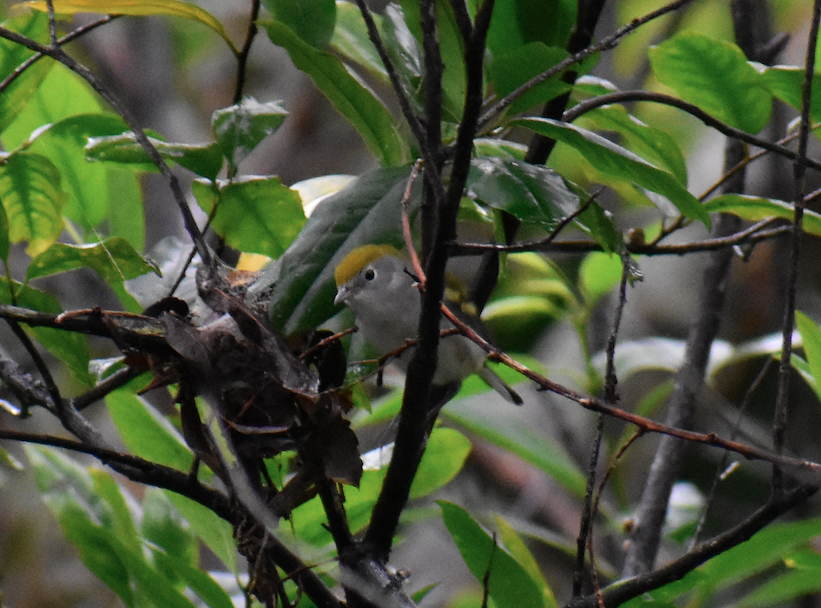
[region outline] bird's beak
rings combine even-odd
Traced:
[[[349,291],[345,285],[341,285],[338,289],[337,293],[334,299],[334,305],[344,305],[349,295]]]

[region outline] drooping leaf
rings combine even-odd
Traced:
[[[783,606],[791,600],[817,593],[821,590],[821,565],[818,554],[811,549],[805,549],[789,555],[783,560],[787,568],[787,572],[780,572],[740,599],[739,605],[745,608],[761,608],[769,606]]]
[[[724,194],[716,197],[706,202],[704,206],[709,213],[720,212],[730,213],[746,220],[757,221],[769,218],[781,218],[790,221],[794,219],[794,206],[790,203],[776,199],[772,199],[747,195],[735,194]],[[821,236],[821,214],[808,209],[804,211],[802,227],[805,232],[817,236]]]
[[[182,495],[169,491],[164,491],[171,502],[189,523],[192,530],[235,576],[239,574],[236,546],[231,525],[206,507]]]
[[[173,560],[178,565],[196,567],[199,561],[197,544],[190,531],[186,528],[184,520],[163,491],[156,488],[149,488],[143,500],[143,515],[141,525],[141,533],[145,539],[162,548]]]
[[[108,283],[115,284],[152,272],[159,274],[158,268],[148,260],[137,253],[123,237],[114,237],[101,242],[84,245],[72,245],[61,243],[56,243],[32,261],[27,270],[27,280],[42,277],[86,267],[93,269]]]
[[[122,490],[108,472],[92,468],[89,472],[97,495],[104,500],[110,508],[111,517],[107,526],[117,537],[120,541],[133,550],[141,551],[141,543],[134,519],[135,514],[139,518],[139,509],[136,509],[136,513],[132,513],[127,500]],[[134,504],[133,499],[130,504]]]
[[[228,36],[221,22],[207,11],[191,3],[178,0],[53,0],[54,11],[58,14],[92,13],[139,16],[162,15],[178,17],[199,22],[213,30],[227,43],[234,54],[238,55],[239,51]],[[22,4],[32,9],[47,12],[47,3],[41,0],[28,0]]]
[[[322,49],[329,43],[333,34],[336,21],[337,7],[335,0],[303,0],[296,2],[289,0],[266,0],[265,5],[275,18],[290,28],[301,40],[314,47]]]
[[[504,210],[523,222],[538,224],[549,230],[553,228],[564,218],[578,209],[580,199],[567,185],[563,178],[554,171],[546,167],[513,160],[506,160],[496,157],[481,157],[473,160],[466,188],[469,196],[491,207]]]
[[[167,162],[174,162],[208,179],[214,179],[219,172],[223,163],[221,150],[216,143],[198,144],[167,143],[153,137],[149,137],[150,142]],[[98,161],[107,161],[124,165],[135,165],[135,168],[148,171],[158,171],[157,167],[136,140],[132,132],[117,135],[91,138],[85,149],[87,158]]]
[[[9,225],[9,238],[12,243],[29,242],[26,251],[33,257],[39,255],[56,241],[63,229],[62,209],[67,199],[65,192],[60,188],[60,174],[51,162],[44,156],[22,152],[10,154],[0,166],[0,199],[4,205]]]
[[[295,241],[259,282],[258,288],[265,290],[269,285],[274,285],[269,302],[269,315],[273,325],[287,335],[315,327],[339,310],[333,305],[335,292],[334,269],[347,253],[357,247],[369,243],[384,243],[402,247],[401,224],[401,202],[409,173],[407,168],[377,169],[363,174],[339,192],[325,199],[316,208]]]
[[[308,75],[339,112],[348,120],[360,135],[370,150],[383,166],[395,166],[407,161],[409,157],[408,146],[389,111],[377,97],[357,80],[334,55],[317,49],[299,39],[297,35],[284,24],[270,21],[263,21],[259,24],[264,27],[273,43],[286,49],[295,66]]]
[[[121,390],[110,393],[106,398],[106,404],[116,427],[123,441],[130,451],[139,456],[182,471],[189,471],[193,460],[193,456],[176,429],[163,417],[141,398],[126,390]]]
[[[235,168],[266,137],[277,130],[284,121],[288,113],[278,102],[261,103],[252,98],[245,98],[238,104],[215,111],[212,116],[212,130],[223,154]],[[292,3],[297,6],[302,3]]]
[[[443,520],[461,555],[466,564],[478,581],[486,583],[489,594],[498,608],[507,608],[544,607],[544,597],[541,590],[522,565],[487,532],[462,508],[450,502],[441,500],[437,502],[442,510]]]
[[[772,96],[764,85],[762,77],[747,60],[743,52],[735,44],[710,38],[701,34],[689,32],[679,34],[649,50],[650,62],[659,81],[675,90],[681,98],[694,104],[727,124],[751,133],[757,133],[768,123],[772,109]]]
[[[593,110],[585,114],[582,120],[582,124],[603,131],[615,131],[625,139],[625,143],[639,154],[673,174],[683,185],[687,185],[687,172],[686,163],[680,148],[674,139],[666,132],[649,126],[627,112],[623,106],[617,105],[607,105]]]
[[[534,582],[541,588],[544,599],[544,607],[549,608],[558,608],[557,602],[550,587],[544,577],[537,561],[515,529],[497,513],[494,518],[494,523],[501,541],[514,558],[526,571]]]
[[[331,47],[344,57],[352,61],[359,66],[366,69],[368,73],[386,83],[389,82],[386,71],[375,48],[369,39],[368,32],[358,7],[352,3],[343,2],[336,5],[336,23],[330,43]],[[374,13],[373,17],[379,29],[382,22],[382,15]]]
[[[662,195],[675,205],[684,216],[703,222],[709,228],[710,222],[709,214],[693,195],[671,174],[653,165],[648,161],[596,134],[576,126],[544,118],[528,118],[514,121],[514,123],[567,144],[574,148],[590,162],[595,168],[604,173],[615,176]]]
[[[821,533],[821,520],[817,518],[794,522],[775,523],[758,532],[749,540],[713,558],[698,569],[707,577],[705,583],[718,588],[725,588],[764,570],[781,560],[797,548],[808,544]]]
[[[216,204],[216,212],[210,225],[229,245],[241,251],[261,254],[277,259],[294,241],[306,221],[299,195],[283,184],[278,177],[262,177],[250,176],[218,184],[216,196],[211,188],[198,181],[193,184],[194,192],[201,207],[210,215]]]

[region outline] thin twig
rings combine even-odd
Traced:
[[[57,40],[57,45],[62,46],[105,24],[117,19],[120,15],[107,15],[97,20],[78,28]],[[19,77],[33,64],[44,57],[45,55],[41,53],[35,53],[16,68],[0,83],[0,95]]]
[[[804,188],[807,160],[806,156],[809,134],[812,85],[815,73],[815,57],[821,17],[821,0],[815,0],[813,7],[812,25],[809,34],[805,64],[805,74],[802,86],[802,103],[799,130],[798,148],[793,168],[794,180],[794,214],[790,256],[786,281],[786,297],[782,327],[782,348],[779,367],[779,376],[772,432],[774,451],[779,454],[783,453],[788,414],[790,381],[792,373],[791,358],[796,299],[798,268],[804,211]],[[784,491],[784,478],[780,467],[776,466],[773,470],[772,484],[773,492],[777,494]]]
[[[728,136],[777,154],[794,161],[798,157],[798,153],[784,146],[750,134],[716,119],[693,104],[669,95],[648,91],[639,90],[617,92],[601,95],[582,102],[565,112],[562,119],[566,122],[572,122],[581,115],[594,109],[609,104],[642,101],[657,103],[675,107],[697,118],[707,125]],[[808,158],[803,161],[814,169],[821,170],[821,162]]]
[[[233,100],[233,104],[239,104],[242,99],[245,84],[247,63],[251,47],[258,30],[256,22],[260,11],[260,0],[252,0],[251,13],[245,40],[241,49],[237,57],[238,62],[237,71],[237,78]]]
[[[691,548],[698,543],[707,521],[716,491],[726,469],[729,458],[729,453],[725,452],[718,462],[710,489],[705,498],[705,505],[703,509],[691,541]],[[732,425],[730,439],[735,440],[744,414],[754,394],[760,385],[775,360],[771,357],[766,357],[765,362],[752,384],[748,387],[738,408],[736,419]]]
[[[408,95],[403,86],[395,67],[386,50],[380,34],[365,0],[355,0],[367,28],[369,38],[376,49],[391,82],[392,87],[397,97],[400,109],[414,136],[422,151],[424,157],[429,160],[433,159],[432,152],[429,148],[423,124],[412,108]]]
[[[765,240],[792,233],[792,225],[787,225],[767,230],[762,230],[767,226],[779,220],[775,218],[766,218],[743,230],[725,237],[717,237],[688,243],[665,245],[656,245],[652,243],[630,242],[625,243],[625,250],[631,254],[651,256],[668,255],[683,255],[698,252],[713,251],[745,244],[753,244]],[[594,241],[566,241],[552,242],[549,238],[533,242],[508,245],[492,243],[466,243],[452,245],[452,255],[471,255],[490,250],[509,253],[532,252],[581,253],[605,250],[600,244]]]

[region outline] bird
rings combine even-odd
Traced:
[[[336,293],[334,304],[348,306],[355,315],[355,324],[365,339],[374,346],[382,356],[399,351],[393,360],[402,370],[406,370],[412,356],[413,347],[401,349],[417,336],[422,294],[418,287],[418,282],[408,269],[408,265],[399,250],[389,245],[364,245],[349,252],[335,268]],[[458,390],[465,378],[475,373],[509,402],[520,405],[523,399],[487,366],[488,353],[471,339],[460,333],[448,333],[439,340],[438,361],[431,384],[442,389],[439,393],[451,398]],[[476,331],[480,326],[478,317],[461,314],[459,319]],[[441,331],[455,328],[452,322],[443,317],[441,321]],[[454,304],[450,310],[460,310]]]

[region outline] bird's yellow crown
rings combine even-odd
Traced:
[[[372,244],[359,247],[349,252],[335,268],[335,280],[338,287],[348,282],[355,276],[368,264],[386,255],[391,255],[397,257],[401,257],[399,250],[392,246],[388,245],[377,245]]]

